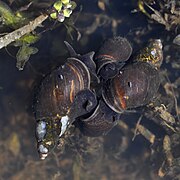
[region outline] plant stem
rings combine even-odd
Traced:
[[[31,21],[26,25],[18,29],[13,31],[14,32],[9,33],[6,35],[0,38],[0,49],[1,49],[6,46],[20,38],[26,34],[27,34],[33,31],[40,25],[48,18],[48,15],[44,14],[42,14],[32,21]]]

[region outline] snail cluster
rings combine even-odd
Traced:
[[[65,42],[70,54],[70,56],[64,65],[58,67],[45,77],[42,81],[37,91],[34,106],[35,110],[36,128],[36,136],[38,144],[38,151],[41,159],[45,159],[49,153],[57,145],[59,140],[67,130],[70,125],[74,123],[80,129],[82,133],[88,136],[99,136],[107,134],[118,122],[121,114],[128,110],[148,104],[155,95],[158,90],[160,82],[159,73],[159,69],[163,59],[162,50],[162,44],[160,39],[156,39],[152,41],[136,55],[132,56],[132,47],[126,38],[120,37],[115,37],[105,41],[102,45],[97,53],[91,52],[84,55],[77,54],[70,44]]]

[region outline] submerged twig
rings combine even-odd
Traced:
[[[10,33],[9,33],[6,35],[0,38],[0,48],[1,50],[4,46],[5,47],[11,43],[15,41],[25,35],[33,31],[40,25],[48,18],[48,15],[44,14],[41,15],[37,17],[37,18],[30,22],[26,25]]]

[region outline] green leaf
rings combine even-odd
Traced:
[[[72,15],[72,10],[68,9],[65,9],[64,11],[63,9],[63,13],[64,17],[70,17],[71,13]]]
[[[20,38],[20,39],[23,43],[32,44],[38,41],[40,37],[37,35],[31,34],[27,34]]]
[[[70,2],[70,0],[62,0],[60,1],[64,4],[69,4]]]
[[[58,12],[61,11],[62,7],[62,2],[60,1],[56,1],[58,2],[55,2],[53,6]]]
[[[19,39],[14,42],[13,45],[17,47],[17,46],[21,46],[25,43],[26,44],[30,44],[28,45],[33,44],[36,42],[40,39],[40,36],[35,34],[29,33],[31,34],[27,34],[23,36]]]
[[[17,60],[16,66],[19,70],[23,70],[24,67],[26,63],[29,59],[31,55],[36,54],[38,51],[38,49],[34,47],[31,47],[27,44],[23,44],[21,48],[19,50],[16,56]]]
[[[16,25],[16,23],[20,22],[20,18],[16,17],[12,10],[11,10],[7,4],[2,1],[0,1],[0,16],[2,17],[4,24],[14,26]]]
[[[51,13],[50,16],[52,19],[57,19],[57,13],[55,12],[53,13]]]

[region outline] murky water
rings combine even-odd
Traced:
[[[0,170],[0,179],[12,179],[16,180],[25,179],[71,179],[78,180],[83,179],[122,180],[137,180],[141,179],[152,180],[159,179],[157,170],[161,165],[161,157],[159,163],[151,160],[151,153],[150,144],[143,136],[138,136],[132,142],[133,133],[127,130],[123,130],[118,127],[114,128],[106,137],[88,138],[80,134],[78,130],[73,131],[75,135],[71,135],[65,148],[57,150],[53,153],[44,161],[39,160],[38,154],[36,149],[35,128],[35,122],[32,110],[33,97],[36,86],[45,74],[58,65],[63,64],[68,54],[63,41],[65,40],[71,43],[78,53],[85,53],[91,51],[96,51],[104,39],[117,35],[125,37],[131,42],[134,52],[144,45],[149,39],[158,38],[162,39],[164,47],[164,59],[162,71],[166,71],[171,82],[173,83],[179,78],[178,68],[171,65],[179,61],[178,46],[171,44],[175,37],[175,33],[166,31],[164,27],[156,23],[152,24],[148,21],[146,16],[139,12],[131,13],[137,6],[137,2],[125,1],[109,1],[109,5],[106,5],[105,11],[99,8],[96,0],[84,0],[76,2],[82,5],[82,10],[79,14],[75,13],[77,17],[74,25],[81,34],[81,39],[77,42],[76,40],[78,36],[77,31],[72,30],[70,36],[64,24],[53,30],[43,33],[40,41],[34,46],[38,47],[39,51],[36,55],[32,56],[22,72],[17,70],[16,65],[15,53],[17,49],[8,46],[0,51]],[[161,127],[152,122],[146,120],[142,122],[146,125],[150,125],[157,137],[161,138],[165,133]],[[122,118],[129,122],[130,127],[134,127],[140,114],[123,115]],[[53,26],[53,22],[49,22],[48,26]],[[79,6],[76,11],[79,11]]]

